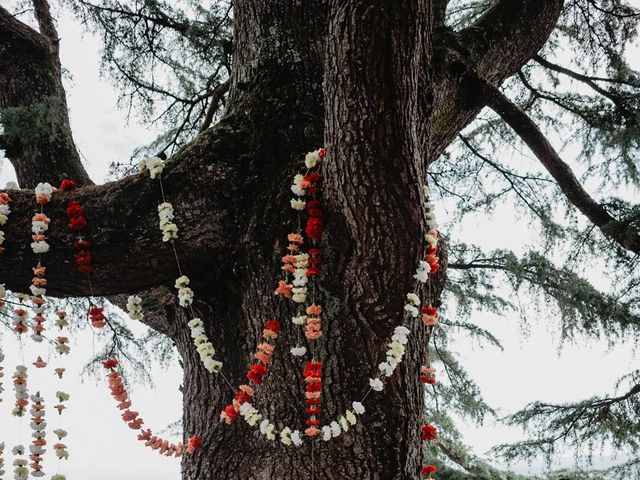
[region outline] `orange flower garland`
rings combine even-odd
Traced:
[[[138,440],[162,455],[169,457],[173,456],[177,458],[181,457],[185,452],[189,453],[193,453],[200,447],[200,439],[196,436],[192,437],[186,447],[181,443],[174,444],[153,434],[150,429],[142,429],[144,421],[139,415],[139,413],[130,409],[132,404],[121,376],[117,370],[118,362],[116,359],[108,359],[103,362],[104,368],[109,371],[107,376],[108,380],[108,386],[114,399],[119,402],[118,407],[122,412],[121,416],[124,422],[133,430],[139,430]]]

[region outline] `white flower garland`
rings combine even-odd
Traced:
[[[210,373],[215,374],[220,373],[223,365],[221,361],[215,359],[215,349],[206,334],[202,320],[196,317],[192,306],[194,299],[194,291],[189,287],[190,279],[183,274],[174,241],[178,238],[178,227],[174,222],[175,218],[174,207],[166,200],[162,180],[162,173],[166,163],[158,157],[151,157],[138,162],[141,173],[148,170],[151,179],[159,179],[163,202],[158,205],[159,226],[162,236],[162,241],[170,244],[175,256],[180,277],[176,279],[175,286],[180,306],[189,309],[192,317],[188,323],[197,351],[204,366]],[[134,320],[141,320],[143,316],[140,296],[130,296],[127,303],[127,309],[129,317]]]
[[[15,458],[13,462],[14,470],[14,480],[28,480],[29,471],[27,467],[28,463],[27,459],[21,458]],[[12,450],[12,454],[16,457],[21,457],[25,455],[25,449],[23,445],[16,445]]]

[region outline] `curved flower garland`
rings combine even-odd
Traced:
[[[4,226],[7,222],[11,211],[9,205],[11,201],[10,196],[6,193],[0,191],[0,226]],[[5,248],[2,246],[5,240],[5,235],[4,231],[0,230],[0,253],[4,253]]]
[[[200,441],[199,437],[195,436],[190,439],[187,447],[181,443],[175,444],[154,435],[150,429],[142,429],[144,421],[139,415],[139,413],[130,409],[132,404],[127,391],[120,374],[117,370],[118,362],[116,359],[108,359],[103,362],[104,368],[109,371],[108,376],[108,385],[112,395],[118,402],[118,408],[123,412],[121,416],[124,422],[133,430],[139,430],[138,440],[144,442],[146,446],[158,451],[161,455],[170,456],[181,457],[185,452],[192,453],[200,446]]]
[[[37,393],[31,396],[32,407],[30,412],[32,417],[31,420],[32,435],[33,439],[30,448],[30,458],[32,462],[30,465],[31,469],[31,476],[36,477],[43,477],[45,474],[42,469],[42,464],[43,456],[46,451],[45,447],[47,443],[46,438],[46,426],[44,404],[44,399]]]
[[[215,348],[207,336],[201,319],[197,317],[193,309],[194,291],[189,287],[190,279],[183,274],[175,244],[179,230],[174,221],[175,217],[173,205],[167,201],[162,180],[162,173],[164,169],[164,161],[156,156],[142,160],[139,164],[140,172],[149,171],[151,179],[158,179],[161,191],[162,201],[158,207],[159,227],[162,234],[162,241],[170,244],[174,255],[178,271],[180,275],[175,282],[179,304],[184,308],[188,308],[192,318],[188,323],[194,343],[197,337],[196,349],[204,366],[210,373],[219,374],[224,364],[215,358]],[[130,297],[127,308],[130,318],[137,319],[141,312],[135,304],[140,305],[139,297]],[[227,382],[232,389],[231,384]]]
[[[402,324],[395,328],[391,340],[387,345],[386,358],[378,365],[379,375],[369,379],[369,387],[361,402],[352,402],[352,410],[348,410],[336,420],[318,429],[319,424],[313,416],[308,419],[308,435],[315,436],[322,432],[322,439],[328,441],[344,432],[357,423],[357,416],[366,413],[362,401],[373,391],[382,391],[384,387],[383,379],[392,375],[403,358],[411,326],[415,325],[415,320],[421,318],[428,329],[433,329],[437,322],[437,308],[431,305],[422,306],[417,292],[419,284],[428,282],[429,276],[438,273],[440,266],[437,254],[439,237],[433,206],[429,201],[429,189],[424,185],[423,189],[425,218],[428,230],[425,236],[426,247],[424,257],[419,261],[414,278],[416,282],[413,292],[407,293],[407,302],[404,308]],[[304,241],[299,232],[288,236],[290,254],[283,257],[282,270],[288,273],[294,273],[294,279],[300,279],[297,284],[281,280],[275,293],[299,303],[305,302],[307,293],[306,282],[310,276],[319,274],[320,252],[315,245],[305,253],[300,251],[300,245]],[[308,238],[315,242],[320,238],[323,229],[321,204],[315,198],[307,202],[301,198],[307,191],[313,194],[318,190],[315,184],[321,176],[312,176],[306,175],[296,175],[291,189],[298,197],[291,200],[291,207],[299,212],[307,210],[309,216],[304,231]],[[260,422],[260,432],[270,440],[274,440],[279,435],[284,445],[291,445],[290,428],[286,426],[278,433],[273,423],[263,417],[247,400],[240,408],[240,413],[249,425],[254,426]],[[297,325],[314,325],[305,331],[313,337],[319,331],[319,317],[312,317],[312,321],[308,323],[308,315],[320,314],[322,308],[313,304],[307,314],[295,316],[291,321]],[[420,376],[422,383],[435,383],[435,370],[427,364],[421,367]],[[316,166],[321,157],[312,153],[305,158],[305,164],[309,169]],[[320,376],[317,371],[312,374],[308,371],[305,375],[305,380],[310,379],[306,384],[317,384]],[[306,348],[297,346],[291,349],[293,355],[304,355]],[[435,473],[435,466],[428,465],[423,468],[423,475]],[[315,405],[309,405],[308,415],[320,413]],[[298,268],[306,268],[305,275],[295,273]],[[317,397],[316,391],[307,391],[307,396]],[[312,403],[318,399],[312,398]]]

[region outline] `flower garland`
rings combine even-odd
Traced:
[[[32,407],[30,412],[32,417],[31,420],[32,435],[33,439],[30,448],[30,458],[32,462],[30,466],[32,470],[30,474],[34,477],[42,477],[46,474],[42,470],[42,464],[43,456],[46,450],[45,447],[47,443],[46,438],[46,426],[44,404],[44,399],[37,393],[31,396]]]
[[[249,381],[253,386],[245,384],[240,385],[234,396],[232,403],[226,406],[223,410],[220,415],[221,420],[228,424],[233,423],[240,414],[240,409],[244,403],[250,403],[254,394],[256,388],[262,383],[263,377],[267,374],[272,355],[274,351],[274,346],[272,342],[276,339],[280,331],[280,323],[276,320],[271,320],[266,322],[263,334],[264,342],[258,344],[256,353],[253,356],[259,361],[251,365],[246,376]],[[197,346],[200,341],[196,336],[194,340]]]
[[[422,426],[421,433],[421,437],[422,443],[435,441],[437,438],[437,431],[436,427],[430,424],[426,424]],[[429,464],[422,467],[421,471],[421,475],[425,478],[432,479],[432,475],[437,472],[437,468],[433,464]]]
[[[320,429],[318,428],[320,421],[318,418],[320,411],[322,384],[322,362],[314,361],[305,362],[303,374],[305,384],[306,412],[308,416],[305,433],[307,436],[314,437],[320,434]]]
[[[4,367],[1,362],[4,362],[5,357],[1,350],[0,351],[0,403],[2,402],[2,398],[1,396],[4,391],[3,381],[4,375]]]
[[[52,432],[55,434],[58,440],[53,446],[53,448],[57,458],[60,460],[68,460],[69,456],[68,450],[66,445],[61,441],[68,436],[66,431],[62,429],[57,429]],[[59,474],[54,474],[51,478],[51,480],[66,480],[66,476],[58,473]]]
[[[90,243],[82,233],[88,228],[88,222],[84,213],[84,208],[76,199],[71,199],[68,203],[65,211],[69,222],[67,227],[76,235],[73,242],[73,246],[75,251],[74,260],[77,270],[81,273],[87,275],[88,284],[91,297],[93,297],[93,292],[90,275],[92,272],[92,252],[90,248]],[[104,308],[93,305],[90,301],[89,310],[89,317],[92,328],[101,329],[106,326],[106,319],[104,315]],[[77,184],[73,181],[65,178],[58,189],[67,192],[74,192],[77,188]]]
[[[17,417],[21,417],[25,414],[29,401],[29,396],[27,384],[28,376],[26,367],[22,365],[17,365],[13,377],[13,382],[16,400],[12,415]]]
[[[117,359],[108,359],[103,362],[104,368],[109,371],[107,376],[108,380],[108,386],[114,399],[118,401],[118,408],[123,412],[121,416],[124,422],[133,430],[139,430],[138,440],[144,442],[146,446],[158,451],[161,455],[170,456],[181,457],[185,452],[192,453],[200,446],[200,441],[199,437],[195,436],[190,439],[187,447],[181,443],[175,444],[154,435],[150,429],[145,430],[141,428],[145,421],[139,415],[139,413],[130,409],[132,404],[121,376],[117,369],[118,363]]]
[[[28,313],[26,309],[20,308],[14,308],[14,314],[12,322],[13,324],[12,328],[18,335],[28,332],[28,328],[29,328],[27,323],[28,319]]]
[[[12,450],[12,454],[16,457],[13,462],[14,470],[14,480],[28,480],[29,471],[27,467],[28,461],[23,458],[18,458],[25,455],[25,449],[23,445],[16,445]]]
[[[9,206],[11,200],[10,196],[6,193],[0,191],[0,226],[3,226],[7,223],[11,210]],[[0,230],[0,253],[4,253],[5,249],[2,245],[4,244],[5,239],[5,235],[4,231]]]
[[[387,348],[385,360],[378,365],[379,375],[369,379],[369,387],[361,401],[352,401],[352,408],[320,429],[316,416],[319,412],[319,386],[312,387],[310,392],[308,385],[321,384],[321,362],[311,363],[313,367],[305,370],[306,395],[312,404],[308,404],[307,435],[314,437],[322,433],[322,440],[328,441],[344,432],[357,423],[357,417],[365,413],[363,402],[372,391],[383,391],[384,379],[391,376],[403,358],[409,335],[418,318],[431,330],[437,325],[437,308],[432,305],[422,306],[417,291],[419,285],[427,283],[430,275],[437,273],[440,267],[437,255],[439,238],[433,206],[429,201],[429,188],[423,186],[425,219],[428,230],[425,236],[426,247],[424,257],[419,261],[414,277],[416,283],[413,291],[407,294],[407,302],[404,308],[402,324],[396,327]],[[302,197],[308,193],[312,195],[316,193],[320,174],[295,175],[291,190],[298,197],[291,200],[291,207],[299,213],[306,210],[309,216],[303,233],[315,244],[305,252],[300,251],[305,239],[300,232],[289,234],[289,253],[282,258],[282,268],[287,278],[279,281],[275,294],[298,303],[305,303],[308,291],[307,284],[309,277],[320,275],[320,249],[316,248],[324,227],[320,201],[314,198],[306,202]],[[292,442],[291,428],[286,426],[277,432],[273,423],[263,417],[248,400],[240,405],[239,413],[250,426],[260,425],[260,431],[269,440],[275,440],[279,435],[284,445],[298,445],[303,442]],[[292,323],[305,327],[305,335],[310,340],[321,336],[320,319],[321,307],[313,303],[304,310],[307,315],[297,315],[292,318]],[[435,371],[428,362],[420,368],[420,380],[424,383],[435,384]],[[313,152],[305,157],[305,166],[312,169],[325,154],[321,156]],[[306,348],[299,345],[290,349],[293,355],[302,356],[306,353]],[[432,475],[436,471],[434,465],[427,465],[420,470],[423,475]],[[293,282],[289,282],[288,274],[293,274]]]
[[[162,180],[162,174],[165,164],[163,160],[157,157],[143,159],[139,164],[140,172],[148,171],[151,179],[158,179],[162,200],[158,207],[159,228],[162,234],[162,241],[169,244],[174,254],[179,275],[175,282],[175,286],[180,306],[188,309],[192,319],[188,323],[194,341],[199,356],[205,368],[211,373],[216,374],[220,373],[223,365],[219,360],[215,359],[215,348],[206,334],[202,320],[197,317],[193,308],[194,292],[189,286],[191,280],[183,273],[175,243],[179,230],[175,222],[175,215],[173,205],[167,201]],[[140,313],[138,297],[129,302],[132,308],[127,307],[130,318],[137,319]],[[233,388],[226,378],[222,375],[229,386]]]
[[[0,479],[5,475],[4,464],[4,452],[5,446],[4,442],[0,442]]]

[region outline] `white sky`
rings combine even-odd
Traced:
[[[632,345],[620,345],[611,350],[602,342],[583,342],[564,346],[560,355],[558,351],[558,333],[553,331],[553,319],[541,319],[540,323],[532,323],[528,336],[522,337],[522,326],[519,319],[483,315],[476,320],[489,329],[505,344],[505,352],[481,348],[464,337],[456,339],[455,347],[468,370],[477,381],[488,403],[500,408],[500,414],[512,413],[534,399],[561,402],[611,392],[615,379],[631,370],[637,362]],[[58,471],[76,479],[91,480],[121,479],[166,480],[179,478],[179,462],[159,456],[139,443],[134,432],[123,423],[103,381],[92,378],[80,379],[80,368],[93,352],[94,339],[89,331],[75,338],[67,374],[61,383],[46,370],[30,369],[32,390],[39,388],[47,400],[51,400],[56,390],[63,389],[72,395],[68,410],[60,417],[54,412],[48,411],[49,426],[66,428],[70,435],[67,442],[71,456],[70,461],[60,464],[46,454],[45,471],[50,475]],[[125,113],[116,108],[118,93],[99,73],[99,41],[90,35],[83,35],[81,27],[66,13],[60,22],[62,63],[72,76],[66,83],[74,135],[92,178],[99,182],[106,178],[109,161],[128,158],[133,149],[152,140],[155,133],[133,121],[126,124]],[[132,393],[134,408],[140,412],[149,428],[158,431],[181,416],[181,396],[178,390],[182,373],[177,365],[166,371],[157,368],[152,372],[157,387],[154,391],[138,385]],[[519,249],[531,242],[527,225],[515,222],[509,213],[503,212],[490,221],[480,218],[467,222],[460,233],[466,240],[491,249],[503,247]],[[22,362],[14,335],[5,333],[1,345],[6,354],[3,402],[0,406],[0,440],[7,443],[6,463],[10,478],[11,448],[22,437],[27,441],[30,434],[27,420],[22,425],[9,414],[14,400],[10,378],[16,364]],[[498,443],[522,438],[522,432],[490,423],[481,428],[462,425],[468,443],[480,454]],[[13,171],[6,160],[0,170],[0,185],[13,178]],[[33,343],[28,339],[24,356],[27,364],[34,360]],[[438,212],[442,219],[448,213],[441,207]],[[521,472],[529,469],[525,466],[517,466]],[[511,235],[495,235],[508,230]]]

